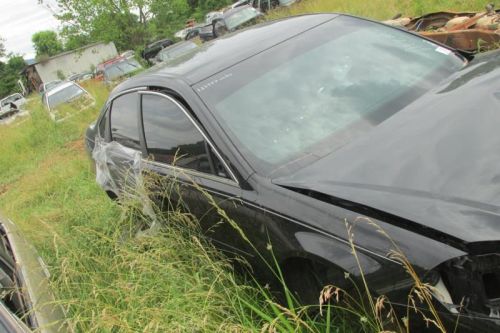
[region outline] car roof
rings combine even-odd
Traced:
[[[20,93],[15,93],[11,94],[0,100],[0,102],[8,99],[12,97],[17,95],[21,95],[22,96]]]
[[[70,86],[74,85],[79,87],[80,86],[72,81],[67,81],[69,82],[64,82],[55,87],[47,92],[47,96],[50,96],[56,93],[69,87]]]
[[[115,88],[114,93],[141,86],[149,86],[151,81],[179,79],[191,86],[230,67],[280,43],[339,16],[338,14],[310,14],[264,23],[214,40],[204,44],[181,57],[159,64],[140,74],[124,82]]]
[[[167,47],[162,49],[158,54],[159,54],[171,51],[182,47],[186,45],[191,44],[197,45],[196,43],[190,40],[186,40],[188,41],[181,41],[171,45]]]
[[[253,6],[246,4],[248,5],[237,6],[239,7],[232,8],[226,11],[222,14],[222,17],[226,18],[238,12],[246,9],[251,8],[256,10]]]
[[[163,39],[162,39],[152,42],[145,47],[147,48],[151,48],[161,44],[168,41],[172,41],[171,40],[170,38],[165,38]]]

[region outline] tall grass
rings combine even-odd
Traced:
[[[386,20],[391,18],[398,13],[409,16],[418,16],[430,12],[447,10],[458,11],[483,11],[488,1],[478,0],[372,0],[368,1],[364,0],[303,0],[289,8],[283,8],[270,12],[270,18],[276,18],[307,13],[330,12],[348,13],[354,15],[366,17],[378,20]]]
[[[381,302],[364,303],[352,297],[350,305],[335,301],[343,292],[334,286],[326,286],[316,307],[303,307],[282,284],[286,300],[285,305],[277,303],[267,288],[234,273],[234,267],[201,237],[194,217],[175,209],[166,214],[156,209],[155,220],[164,226],[152,232],[138,233],[137,225],[152,226],[153,218],[142,212],[143,201],[131,200],[118,205],[109,199],[97,185],[84,149],[83,134],[88,124],[95,119],[109,92],[99,84],[89,83],[86,87],[96,99],[96,106],[59,123],[54,123],[40,104],[38,96],[34,96],[28,107],[31,115],[23,123],[0,127],[0,206],[3,213],[15,221],[41,253],[51,270],[56,297],[68,311],[68,323],[78,332],[348,332],[376,332],[385,327],[380,310]],[[412,1],[380,0],[303,0],[292,8],[273,11],[270,15],[276,17],[307,12],[346,12],[378,19],[387,19],[399,12],[411,15],[442,9],[467,10],[482,10],[483,1],[471,0]],[[271,261],[269,265],[284,282],[277,262]],[[416,287],[426,297],[424,286],[416,280]],[[370,292],[361,287],[360,298],[367,297]],[[229,223],[237,224],[221,211],[222,217]]]

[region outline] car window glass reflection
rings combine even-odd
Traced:
[[[125,146],[135,149],[140,149],[139,131],[137,125],[137,106],[138,104],[137,99],[138,97],[136,93],[130,93],[117,98],[113,101],[111,115],[111,131],[113,140]]]
[[[155,161],[207,173],[213,173],[211,168],[204,138],[180,108],[173,102],[163,97],[154,95],[144,95],[142,99],[143,121],[146,141],[149,157]]]

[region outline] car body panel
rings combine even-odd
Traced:
[[[8,239],[22,283],[25,292],[29,301],[29,305],[32,310],[30,316],[32,316],[36,325],[37,332],[47,333],[60,332],[69,332],[71,331],[65,322],[65,315],[63,309],[55,300],[48,282],[49,274],[47,268],[32,246],[26,242],[13,222],[0,216],[0,232],[5,233]]]
[[[496,154],[500,139],[495,133],[500,116],[496,111],[500,105],[500,96],[494,83],[500,81],[500,58],[497,53],[496,59],[487,63],[474,63],[459,76],[437,88],[408,106],[387,120],[361,139],[346,145],[318,161],[287,177],[275,179],[275,183],[290,187],[302,187],[335,197],[348,200],[416,222],[426,228],[425,234],[447,234],[458,242],[462,240],[467,243],[491,241],[498,241],[500,237],[498,221],[500,217],[500,190],[496,184],[500,179],[500,155]],[[473,80],[463,83],[466,76],[475,76]],[[488,66],[488,73],[480,75],[483,70],[482,66]]]
[[[236,176],[236,182],[230,183],[184,169],[185,177],[173,167],[143,159],[145,167],[168,178],[174,176],[180,183],[180,193],[190,212],[197,216],[206,235],[227,251],[244,255],[254,265],[256,274],[265,282],[274,278],[239,233],[240,229],[266,257],[271,259],[267,249],[271,244],[276,260],[285,267],[290,260],[307,259],[316,267],[322,267],[321,284],[345,284],[345,272],[358,281],[363,273],[371,289],[377,294],[387,295],[397,304],[405,304],[408,293],[413,284],[401,263],[389,255],[395,246],[404,253],[419,277],[423,279],[443,263],[473,254],[498,252],[500,238],[495,205],[496,191],[476,196],[453,192],[463,191],[465,186],[474,187],[481,174],[485,175],[484,183],[494,179],[496,166],[494,120],[486,125],[487,119],[497,119],[492,110],[496,108],[495,84],[498,80],[497,53],[480,56],[429,91],[364,135],[309,165],[305,163],[286,174],[262,175],[245,159],[245,155],[232,141],[200,95],[200,90],[224,79],[225,71],[244,61],[335,18],[337,14],[320,14],[292,18],[256,26],[208,43],[177,61],[168,62],[119,85],[112,93],[108,105],[118,96],[134,91],[155,92],[162,91],[186,107],[187,111],[218,150]],[[199,190],[200,186],[207,191],[238,225],[239,230],[226,223],[218,223],[221,218]],[[499,328],[500,321],[481,314],[471,314],[462,325],[473,327],[480,322]],[[87,148],[92,151],[98,127],[92,124],[87,131]],[[452,321],[457,317],[443,304],[437,301],[440,311]],[[485,169],[474,168],[473,159],[490,158]],[[458,147],[472,157],[462,166]],[[464,137],[473,139],[471,146],[459,147]],[[353,258],[351,245],[355,248],[360,264]],[[467,225],[477,226],[472,233],[467,234]],[[140,151],[148,152],[142,137]],[[109,127],[103,140],[111,140]],[[484,105],[484,110],[477,110],[476,105]],[[443,51],[440,45],[436,45],[436,52]],[[347,233],[352,224],[354,235]],[[481,126],[485,126],[484,133],[478,133]],[[490,198],[493,202],[478,202]],[[452,216],[459,219],[454,225]],[[443,49],[448,54],[455,50]],[[109,111],[98,119],[109,116]]]
[[[0,101],[0,118],[3,118],[11,115],[14,113],[19,111],[26,104],[26,100],[21,94],[17,93],[16,93],[6,97],[1,100]]]

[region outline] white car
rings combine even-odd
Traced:
[[[45,93],[43,101],[47,108],[52,119],[57,122],[62,121],[72,116],[77,113],[95,105],[95,100],[86,90],[76,83],[71,81],[62,83]],[[68,104],[67,108],[62,106]]]
[[[25,105],[26,101],[26,100],[21,94],[17,93],[10,95],[0,101],[0,119],[8,116],[18,111]]]
[[[220,11],[213,11],[206,14],[205,18],[205,22],[208,24],[212,24],[213,20],[218,18],[222,17],[223,13]]]

